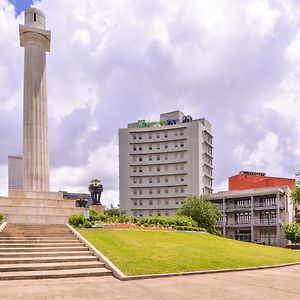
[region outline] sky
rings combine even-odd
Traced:
[[[47,16],[47,29],[52,30],[51,52],[47,54],[48,103],[49,111],[49,140],[52,190],[67,190],[71,192],[87,192],[87,187],[91,178],[101,178],[104,188],[102,199],[104,204],[118,204],[118,129],[139,119],[158,120],[160,113],[179,110],[196,118],[204,117],[211,122],[214,138],[214,191],[227,190],[227,178],[243,170],[266,172],[270,176],[293,177],[300,168],[300,1],[294,0],[132,0],[42,0],[33,2],[34,6],[42,10]],[[19,47],[18,25],[23,23],[23,11],[32,1],[16,1],[0,0],[0,191],[4,196],[7,191],[7,155],[22,154],[23,48]]]

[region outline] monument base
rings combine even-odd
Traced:
[[[104,214],[105,208],[106,207],[100,204],[93,204],[95,205],[90,205],[90,207],[88,208],[95,210],[99,212],[99,214]]]
[[[9,197],[0,197],[0,212],[4,214],[5,222],[17,224],[65,224],[68,220],[68,218],[71,214],[80,213],[85,209],[76,207],[75,206],[75,201],[71,200],[63,199],[63,192],[37,192],[18,190],[9,190]]]

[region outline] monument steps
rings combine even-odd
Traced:
[[[51,270],[77,269],[96,268],[100,268],[104,267],[104,263],[102,263],[98,261],[86,261],[82,262],[66,262],[60,263],[58,262],[54,263],[50,262],[46,263],[28,263],[12,265],[10,264],[1,264],[0,267],[0,275],[2,271],[3,272],[28,271]]]
[[[64,257],[44,257],[36,258],[38,257],[32,258],[7,258],[1,259],[0,257],[0,265],[3,264],[11,264],[36,263],[50,263],[61,262],[59,263],[68,262],[81,262],[94,261],[98,261],[97,257],[93,256],[66,256]]]
[[[111,271],[105,268],[104,263],[100,262],[85,245],[76,238],[65,225],[32,225],[8,224],[0,234],[0,280],[40,279],[47,278],[89,277],[94,276],[99,276],[112,275]]]
[[[94,277],[111,275],[112,272],[104,268],[91,268],[89,269],[82,269],[60,270],[55,270],[35,271],[13,272],[5,272],[0,275],[0,280],[17,280],[40,279],[63,278],[86,277]]]

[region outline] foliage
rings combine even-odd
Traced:
[[[80,227],[84,224],[84,220],[85,221],[82,213],[78,214],[74,214],[70,216],[69,217],[69,224],[72,226],[76,227]]]
[[[0,223],[3,221],[4,217],[0,212]]]
[[[112,207],[114,206],[112,205],[111,204],[110,208],[105,210],[105,214],[109,216],[119,216],[126,215],[126,211],[122,210],[119,208]]]
[[[179,211],[176,213],[181,216],[186,216],[190,217],[197,222],[198,227],[206,229],[209,233],[216,234],[218,233],[217,228],[220,213],[218,209],[217,205],[211,202],[204,196],[199,196],[191,195],[186,198],[186,200]]]
[[[80,233],[115,264],[121,271],[127,275],[146,274],[153,274],[179,272],[249,267],[297,262],[300,262],[300,251],[294,251],[278,247],[266,246],[223,238],[209,234],[204,232],[198,233],[171,231],[143,231],[121,230],[96,230],[79,229]]]
[[[101,184],[101,180],[97,179],[94,179],[90,180],[90,185],[95,186],[100,186]]]
[[[93,223],[85,219],[83,225],[84,228],[91,228],[93,224],[91,224]]]
[[[90,209],[88,210],[89,212],[89,220],[90,222],[99,221],[101,217],[99,216],[101,216],[97,210]]]
[[[289,223],[284,225],[284,229],[286,238],[292,242],[292,243],[296,244],[300,243],[300,224],[298,223]]]
[[[295,203],[300,205],[300,170],[297,174],[296,172],[296,186],[294,188],[291,193],[291,197],[292,199]]]

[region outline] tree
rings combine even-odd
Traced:
[[[109,216],[115,216],[119,217],[120,216],[124,216],[126,215],[126,211],[122,210],[118,207],[113,207],[113,205],[111,204],[109,209],[107,209],[105,210],[105,214]]]
[[[217,205],[209,201],[207,197],[203,196],[189,195],[184,203],[181,208],[177,213],[178,215],[191,217],[191,218],[198,223],[198,227],[205,228],[209,233],[216,234],[218,233],[217,227],[220,214]]]
[[[296,204],[300,205],[300,170],[297,174],[296,172],[296,184],[292,192],[291,193],[291,197],[295,204]]]
[[[300,243],[300,224],[298,223],[292,223],[288,224],[284,224],[284,229],[286,238],[292,242],[292,243],[296,244]]]

